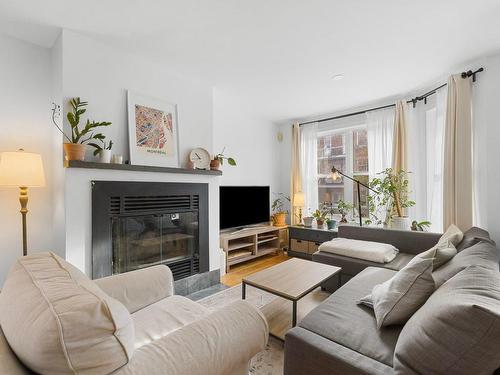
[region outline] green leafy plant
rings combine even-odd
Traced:
[[[337,203],[337,208],[342,217],[341,216],[341,221],[342,223],[346,223],[347,221],[347,215],[354,207],[354,206],[351,202],[347,202],[342,199],[339,199]]]
[[[113,145],[113,141],[111,140],[108,142],[105,141],[105,137],[101,134],[99,134],[94,136],[94,139],[96,139],[100,141],[101,145],[98,144],[93,142],[92,143],[88,143],[88,145],[94,147],[95,149],[93,153],[94,156],[98,155],[100,151],[105,150],[111,150]]]
[[[225,146],[221,152],[222,153],[217,154],[214,156],[214,160],[218,160],[222,166],[225,158],[230,166],[236,166],[236,162],[234,158],[230,157],[226,157],[224,154],[225,148]]]
[[[394,216],[403,217],[405,216],[405,209],[414,206],[415,202],[409,199],[409,187],[408,172],[401,170],[395,173],[392,168],[387,168],[386,170],[377,174],[381,176],[371,180],[369,186],[379,193],[368,197],[369,210],[372,217],[376,218],[377,221],[381,221],[377,216],[376,212],[381,208],[386,209],[390,217]]]
[[[70,143],[77,144],[86,144],[93,140],[98,140],[102,142],[106,137],[101,133],[94,133],[97,128],[111,125],[111,122],[98,122],[87,119],[84,127],[80,130],[80,123],[81,117],[86,111],[87,102],[81,101],[80,97],[74,97],[69,102],[71,106],[71,111],[67,113],[67,119],[70,125],[71,131],[71,137],[67,136],[61,128],[56,125],[63,135]],[[95,147],[96,143],[92,143],[91,146]]]
[[[414,231],[427,231],[429,228],[431,224],[431,222],[429,221],[424,221],[418,222],[415,220],[416,221],[412,221],[411,229]]]
[[[285,207],[286,202],[290,202],[290,197],[281,192],[279,193],[273,193],[278,196],[277,197],[273,202],[271,207],[274,214],[279,214],[281,213],[288,214],[288,210]]]

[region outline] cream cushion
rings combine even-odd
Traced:
[[[135,349],[151,343],[160,338],[166,336],[176,330],[200,319],[210,313],[210,310],[199,304],[181,296],[171,296],[171,297],[163,299],[132,314],[135,331]]]
[[[421,253],[417,255],[417,257],[424,258],[433,258],[433,270],[437,269],[446,263],[454,257],[457,253],[456,247],[462,240],[464,236],[463,232],[459,228],[453,224],[451,224],[446,231],[440,238],[437,244],[430,249]]]
[[[128,363],[134,349],[134,329],[130,313],[120,302],[108,296],[80,271],[53,253],[41,253],[19,259],[10,270],[0,296],[0,323],[9,344],[20,360],[33,371],[43,374],[107,374]]]
[[[360,299],[357,303],[366,305],[373,308],[378,328],[385,326],[405,323],[428,299],[435,289],[435,285],[432,275],[432,259],[415,257],[403,268],[399,271],[390,279],[381,284],[375,285],[372,290],[372,294]]]
[[[439,242],[438,243],[446,241],[450,241],[455,247],[461,242],[464,236],[463,232],[455,225],[451,224],[446,231],[440,238]]]

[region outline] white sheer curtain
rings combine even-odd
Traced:
[[[393,144],[394,122],[394,108],[389,108],[381,110],[368,112],[366,121],[367,129],[368,153],[368,163],[370,180],[377,176],[376,175],[392,165]]]
[[[444,134],[446,111],[447,89],[439,89],[436,94],[428,98],[427,105],[423,102],[417,103],[416,107],[408,106],[408,137],[409,161],[408,166],[411,192],[410,196],[417,204],[408,210],[410,218],[418,221],[427,220],[431,222],[430,232],[443,232],[443,174]]]
[[[301,166],[302,186],[302,190],[305,196],[304,216],[309,216],[309,210],[314,210],[318,208],[318,188],[317,141],[318,123],[313,123],[301,127],[300,142]]]
[[[367,137],[368,145],[368,161],[369,177],[370,181],[377,176],[377,174],[392,166],[393,150],[394,124],[395,112],[393,107],[386,109],[368,112],[366,115]],[[384,222],[386,218],[386,211],[380,208],[376,214]]]

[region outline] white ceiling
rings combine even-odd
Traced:
[[[72,0],[0,0],[0,31],[48,47],[52,45],[62,27],[90,34],[102,40],[166,64],[180,73],[206,81],[245,100],[256,114],[275,121],[331,112],[403,93],[432,84],[449,73],[459,71],[469,62],[483,55],[500,49],[500,2],[496,0],[322,0],[100,0],[76,1]],[[339,73],[345,74],[345,79],[335,82],[331,77]]]

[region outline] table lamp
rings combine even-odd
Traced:
[[[299,208],[298,209],[299,213],[298,212],[299,220],[299,225],[302,225],[302,208],[305,204],[305,194],[302,192],[298,192],[294,194],[294,206]]]
[[[21,206],[20,212],[22,216],[23,240],[23,255],[27,256],[27,233],[26,216],[28,212],[27,206],[28,200],[28,187],[40,187],[45,186],[45,180],[42,160],[39,154],[25,152],[22,149],[16,152],[2,152],[0,155],[0,186],[15,186],[20,188],[20,194],[19,199]]]

